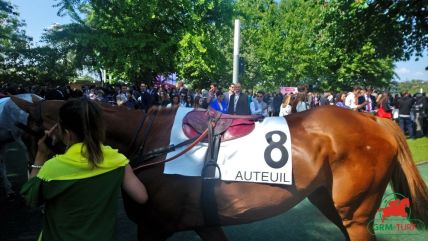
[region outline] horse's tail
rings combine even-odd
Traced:
[[[397,142],[398,147],[397,158],[398,163],[394,167],[392,175],[392,188],[394,192],[398,193],[410,198],[411,208],[411,219],[418,219],[422,221],[426,224],[428,224],[428,189],[415,164],[405,137],[402,131],[396,123],[388,119],[382,118],[377,118],[377,122],[386,128],[394,137]]]

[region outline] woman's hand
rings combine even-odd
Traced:
[[[37,154],[41,154],[39,155],[47,157],[48,156],[52,153],[52,150],[50,150],[46,143],[46,141],[48,138],[49,137],[48,134],[45,134],[40,140],[39,138],[38,145]]]
[[[48,141],[55,141],[55,137],[53,134],[54,130],[56,129],[58,125],[56,123],[52,128],[46,131],[45,130],[45,134],[38,142],[38,149],[37,154],[41,156],[42,157],[48,157],[52,152],[52,151],[48,146],[46,143]],[[53,142],[52,144],[54,144]]]
[[[38,149],[35,158],[34,163],[32,170],[30,174],[30,178],[31,178],[37,175],[40,169],[47,160],[49,156],[52,152],[46,144],[46,138],[51,137],[53,132],[58,126],[56,123],[50,130],[46,131],[45,130],[45,134],[38,142]]]

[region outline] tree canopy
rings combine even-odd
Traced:
[[[25,33],[23,29],[24,23],[19,18],[19,13],[17,13],[11,3],[1,0],[0,1],[0,71],[0,81],[10,81],[19,79],[24,69],[24,64],[25,60],[24,56],[27,50],[30,39]]]
[[[394,77],[394,61],[407,60],[414,55],[422,57],[428,46],[428,17],[427,0],[320,0],[313,1],[297,0],[237,0],[233,1],[219,0],[127,0],[115,1],[93,0],[57,0],[56,6],[60,15],[70,15],[73,23],[57,26],[45,32],[43,40],[47,46],[32,47],[31,40],[22,29],[24,25],[12,5],[4,0],[0,0],[0,21],[7,24],[0,25],[0,79],[5,80],[26,80],[56,82],[65,82],[77,76],[77,70],[88,69],[95,71],[104,70],[117,81],[140,82],[152,83],[158,75],[177,72],[180,79],[196,88],[207,87],[211,81],[226,87],[232,80],[233,19],[241,19],[241,56],[246,70],[240,76],[240,81],[245,88],[271,89],[285,85],[307,84],[319,89],[347,89],[354,85],[369,85],[377,87],[388,87]]]
[[[211,80],[224,77],[227,71],[226,57],[222,47],[229,44],[229,38],[227,34],[230,30],[232,11],[230,2],[221,0],[211,1],[173,0],[165,1],[145,0],[123,1],[73,1],[63,0],[58,3],[59,13],[68,13],[77,23],[62,26],[59,30],[47,34],[45,39],[49,42],[61,42],[64,50],[74,52],[79,66],[89,65],[95,68],[104,68],[119,79],[129,80],[133,82],[151,82],[159,74],[166,74],[177,72],[184,78],[196,85],[205,84]]]
[[[23,21],[19,19],[19,14],[11,3],[3,0],[0,0],[0,35],[0,83],[5,84],[21,84],[25,83],[32,84],[48,84],[55,85],[68,82],[77,75],[76,71],[74,67],[72,58],[68,55],[58,49],[46,46],[40,47],[34,47],[32,44],[32,39],[27,35],[23,29],[25,25]]]

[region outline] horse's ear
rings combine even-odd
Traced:
[[[34,108],[35,108],[35,104],[32,103],[20,98],[16,96],[10,96],[11,100],[21,109],[28,113],[31,113]]]

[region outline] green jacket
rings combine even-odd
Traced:
[[[117,206],[117,201],[124,174],[124,167],[129,161],[125,156],[108,146],[103,146],[104,161],[96,168],[91,168],[85,158],[81,155],[83,147],[82,143],[77,143],[69,148],[65,154],[56,156],[45,163],[36,177],[31,179],[22,187],[21,192],[31,207],[45,204],[45,213],[43,223],[43,230],[39,240],[94,241],[115,240],[115,225]]]

